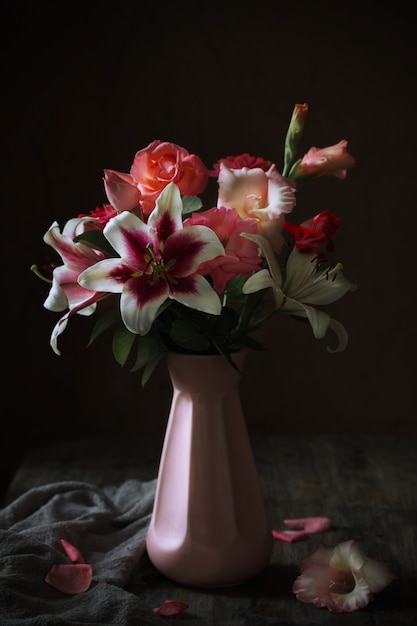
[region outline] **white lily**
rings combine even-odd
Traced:
[[[317,309],[314,305],[327,305],[341,298],[349,291],[354,291],[356,286],[345,278],[341,271],[342,267],[340,263],[320,270],[316,254],[302,253],[295,246],[289,255],[286,266],[286,276],[284,282],[276,256],[268,240],[260,235],[242,234],[242,236],[256,242],[264,254],[269,269],[263,269],[251,276],[245,283],[243,287],[243,293],[248,294],[267,288],[271,288],[273,292],[277,309],[281,312],[308,319],[316,339],[322,339],[329,328],[335,332],[339,343],[335,349],[328,347],[328,352],[338,352],[343,350],[348,342],[348,335],[343,325],[329,316],[326,312]]]

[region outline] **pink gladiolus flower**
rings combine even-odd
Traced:
[[[320,544],[316,550],[301,562],[301,574],[295,581],[293,585],[293,591],[299,601],[314,604],[319,607],[325,607],[333,613],[351,612],[364,607],[374,598],[374,594],[382,590],[397,578],[386,564],[368,558],[362,551],[358,543],[353,539],[339,544],[333,549]]]
[[[175,615],[189,608],[188,604],[183,602],[166,599],[161,606],[153,609],[153,612],[159,615],[164,616],[168,616]]]
[[[340,179],[345,179],[347,170],[355,165],[355,160],[353,156],[348,153],[347,148],[348,143],[345,139],[336,144],[322,149],[313,146],[303,157],[298,167],[296,178],[310,177],[314,176],[316,177],[324,175],[332,175]]]
[[[198,156],[191,154],[185,149],[173,143],[156,140],[152,142],[145,148],[136,153],[130,171],[132,177],[141,193],[141,203],[144,215],[147,216],[155,206],[156,200],[164,188],[171,182],[177,185],[182,195],[197,195],[203,192],[208,182],[209,176],[209,171]]]
[[[78,282],[79,275],[86,269],[104,258],[103,253],[93,249],[86,244],[73,242],[74,237],[89,229],[93,228],[94,220],[89,218],[74,219],[67,221],[61,235],[57,221],[54,222],[44,236],[44,241],[59,253],[64,263],[53,270],[53,277],[51,289],[44,303],[45,308],[52,311],[59,312],[68,309],[67,313],[56,324],[51,335],[50,344],[55,353],[60,355],[57,344],[58,338],[64,331],[71,316],[77,313],[86,316],[93,314],[96,309],[96,304],[105,294],[82,287]]]
[[[85,270],[78,278],[80,285],[87,289],[113,293],[121,293],[120,309],[123,322],[132,333],[144,335],[150,330],[160,307],[169,297],[186,306],[211,314],[220,315],[221,303],[219,297],[206,279],[197,272],[200,264],[224,253],[224,248],[215,233],[205,226],[191,226],[184,228],[182,220],[182,203],[179,188],[171,182],[160,194],[155,208],[149,216],[147,224],[131,213],[124,212],[112,219],[105,227],[103,233],[121,258],[111,258],[103,260]]]
[[[240,236],[241,232],[258,233],[257,222],[251,218],[241,219],[234,208],[216,207],[201,213],[195,213],[189,218],[184,221],[184,226],[197,225],[203,225],[212,229],[216,234],[224,246],[225,254],[201,264],[199,270],[203,275],[211,272],[214,287],[219,294],[223,292],[228,281],[240,273],[247,279],[251,273],[259,268],[262,261],[258,254],[258,246],[253,242]]]
[[[330,211],[325,210],[314,217],[299,224],[292,224],[286,221],[284,223],[284,228],[293,236],[295,245],[300,251],[310,253],[316,254],[320,257],[324,255],[323,249],[333,253],[334,247],[331,238],[340,223],[340,219],[336,217]]]
[[[91,584],[92,578],[92,565],[86,564],[79,550],[71,544],[65,540],[61,538],[61,544],[72,563],[70,564],[63,564],[53,565],[45,577],[45,582],[62,592],[69,595],[73,595],[87,591]]]
[[[249,217],[257,221],[259,232],[269,240],[274,250],[279,251],[283,243],[282,231],[284,219],[284,215],[291,212],[295,204],[295,186],[293,182],[283,177],[273,164],[266,172],[259,167],[250,169],[246,167],[239,169],[230,169],[221,161],[218,180],[219,190],[217,206],[234,207],[242,219]]]

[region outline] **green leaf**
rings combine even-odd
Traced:
[[[118,253],[114,249],[106,238],[101,230],[90,230],[92,231],[87,231],[79,235],[74,238],[74,243],[82,243],[87,245],[94,249],[99,250],[106,254],[109,257],[119,257]]]
[[[202,207],[202,203],[200,199],[196,196],[182,196],[183,207],[182,214],[183,216],[198,211]]]
[[[262,301],[268,290],[264,289],[265,290],[260,290],[251,294],[246,295],[243,306],[240,313],[238,328],[239,333],[249,332],[249,328],[253,326],[255,320],[262,310]]]
[[[215,346],[217,350],[228,362],[235,370],[239,371],[239,369],[235,363],[232,359],[231,351],[230,353],[231,348],[229,344],[227,348],[226,347],[224,343],[220,341],[221,342],[215,342]],[[237,346],[235,352],[239,351],[241,346]]]
[[[150,378],[163,355],[163,353],[160,353],[155,356],[152,361],[148,362],[144,370],[142,375],[141,382],[142,387],[144,387]]]
[[[241,273],[227,282],[225,290],[225,293],[227,296],[235,298],[243,295],[242,290],[243,286],[246,281],[245,277]]]
[[[204,352],[210,349],[211,345],[211,341],[206,335],[199,332],[194,325],[185,320],[174,320],[174,321],[171,327],[170,337],[178,346],[194,352]]]
[[[137,335],[130,332],[124,325],[125,324],[120,324],[115,333],[112,344],[113,353],[116,360],[122,367],[125,364]]]
[[[107,310],[104,314],[101,314],[96,323],[93,329],[88,345],[90,346],[97,337],[110,327],[121,321],[120,320],[120,313],[118,307],[111,309]]]
[[[265,347],[259,342],[252,337],[248,335],[243,335],[240,340],[241,345],[248,348],[260,351],[264,351]]]
[[[130,371],[133,372],[153,361],[154,358],[158,357],[158,360],[166,351],[165,343],[160,339],[159,335],[150,331],[147,335],[140,337],[138,344],[138,351],[136,361]]]
[[[239,317],[236,311],[229,307],[223,307],[220,316],[214,320],[212,326],[216,333],[217,334],[224,338],[228,338],[232,333],[238,325],[239,321]]]

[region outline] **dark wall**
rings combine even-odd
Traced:
[[[102,182],[102,168],[128,171],[134,153],[154,139],[173,141],[198,154],[209,167],[222,156],[247,152],[282,164],[283,141],[294,104],[308,102],[310,110],[304,137],[304,148],[329,145],[345,138],[358,163],[343,182],[329,177],[314,181],[300,195],[292,216],[297,222],[327,208],[342,218],[334,241],[346,275],[359,289],[332,306],[332,314],[347,327],[351,341],[346,351],[333,356],[326,352],[326,341],[315,341],[309,327],[280,315],[261,332],[267,351],[249,355],[241,394],[251,430],[326,431],[416,436],[414,367],[415,315],[413,292],[415,288],[416,138],[415,37],[412,21],[400,4],[260,1],[246,8],[240,2],[192,2],[148,3],[125,1],[77,4],[14,2],[3,4],[2,15],[2,153],[2,211],[6,266],[3,276],[3,400],[0,460],[5,481],[31,447],[64,439],[116,439],[153,434],[162,438],[170,399],[170,385],[164,364],[143,391],[138,376],[123,370],[112,359],[109,340],[85,349],[92,321],[76,316],[61,339],[62,357],[55,356],[49,346],[49,335],[58,317],[42,307],[48,288],[29,271],[32,263],[42,264],[49,250],[41,238],[54,219],[62,226],[71,216],[88,212],[106,200]]]

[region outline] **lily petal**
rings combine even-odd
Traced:
[[[269,270],[264,269],[257,272],[248,278],[244,285],[243,290],[243,294],[248,294],[253,293],[266,288],[275,288],[275,283],[271,276]]]
[[[54,269],[53,276],[53,282],[47,298],[44,303],[45,308],[52,311],[59,312],[64,310],[69,307],[71,309],[86,303],[81,314],[90,315],[95,311],[96,304],[87,305],[95,294],[95,292],[82,287],[77,281],[79,277],[79,272],[68,268],[63,265]]]
[[[103,258],[89,246],[81,243],[75,244],[70,236],[64,234],[65,228],[61,235],[58,224],[55,220],[43,238],[44,242],[54,248],[60,255],[68,268],[80,271]],[[80,220],[71,220],[71,222],[80,222]],[[68,225],[66,225],[67,230],[68,232]]]
[[[182,204],[181,195],[178,187],[175,183],[171,182],[164,188],[157,199],[155,208],[149,216],[147,224],[155,233],[159,241],[164,244],[168,237],[176,231],[182,229]]]
[[[59,356],[61,355],[57,344],[59,336],[63,333],[67,326],[69,318],[73,316],[74,314],[89,315],[95,310],[96,304],[100,296],[102,298],[104,294],[98,294],[94,292],[93,293],[88,300],[82,302],[65,313],[56,324],[51,334],[50,341],[50,345],[54,352]]]
[[[278,287],[282,287],[282,276],[281,272],[276,256],[272,247],[269,241],[263,236],[249,233],[241,233],[242,237],[249,239],[257,243],[262,251],[264,255],[267,262],[269,268],[269,272],[274,282]]]
[[[324,305],[332,303],[342,297],[349,291],[354,291],[357,287],[345,278],[341,272],[342,266],[340,263],[333,267],[320,269],[320,267],[317,263],[317,256],[309,253],[301,252],[296,248],[293,248],[288,258],[286,278],[283,288],[284,293],[289,297],[313,305]]]
[[[121,316],[124,324],[132,333],[143,335],[148,333],[160,307],[169,295],[169,288],[165,280],[159,280],[150,288],[142,277],[138,277],[137,279],[133,279],[126,283],[123,290],[120,303]]]
[[[123,274],[123,265],[120,259],[112,259],[105,259],[88,268],[79,275],[78,280],[79,284],[86,290],[104,292],[117,293],[121,293],[123,289],[123,282],[119,279]],[[113,217],[113,220],[118,219]]]

